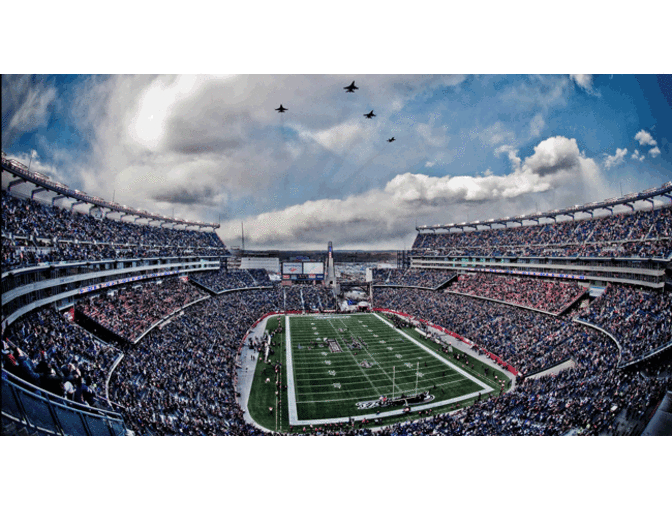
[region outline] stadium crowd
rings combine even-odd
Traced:
[[[672,346],[672,297],[670,293],[646,292],[624,287],[610,285],[598,299],[587,309],[581,314],[579,318],[604,329],[616,338],[621,347],[621,364],[625,364],[642,358],[662,347]]]
[[[108,372],[121,351],[117,348],[104,343],[73,323],[63,315],[52,308],[48,307],[27,315],[9,326],[3,334],[2,365],[4,369],[20,378],[49,392],[82,404],[93,405],[95,394],[101,395]]]
[[[17,198],[2,191],[2,203],[3,271],[44,262],[87,260],[101,260],[111,258],[118,258],[197,255],[221,256],[227,253],[226,247],[215,233],[181,229],[172,229],[103,218],[40,203],[34,200]]]
[[[374,305],[377,307],[406,312],[416,317],[444,327],[469,339],[506,362],[516,367],[529,365],[535,371],[541,368],[538,361],[529,358],[527,353],[536,343],[540,347],[548,342],[553,342],[553,333],[564,325],[571,322],[571,315],[559,318],[512,306],[449,293],[412,289],[377,288],[374,292]]]
[[[110,292],[94,296],[90,299],[81,301],[77,304],[76,313],[80,314],[129,342],[133,342],[156,322],[196,300],[207,295],[196,287],[184,282],[178,277],[170,277],[157,282],[151,282],[123,287]]]
[[[419,233],[412,247],[412,255],[483,256],[502,256],[605,257],[651,257],[669,259],[672,255],[672,208],[667,206],[658,209],[633,212],[629,214],[618,214],[605,217],[528,226],[445,233]]]
[[[585,293],[585,288],[575,283],[565,283],[555,280],[545,280],[507,276],[503,276],[485,273],[470,273],[459,276],[456,282],[452,283],[448,290],[462,294],[499,300],[509,303],[557,314],[561,312]]]
[[[559,314],[585,292],[578,285],[487,274],[465,274],[444,293],[392,286],[437,288],[456,273],[383,269],[374,271],[374,306],[402,311],[453,331],[474,342],[473,351],[494,353],[522,373],[513,391],[440,417],[425,413],[424,419],[374,430],[337,426],[311,428],[312,433],[381,435],[460,434],[466,435],[619,434],[619,417],[640,419],[671,384],[669,373],[656,377],[615,368],[640,359],[657,350],[672,345],[672,301],[670,295],[612,286],[588,308],[556,317],[473,297],[479,296]],[[125,356],[111,377],[111,397],[123,405],[127,427],[142,435],[262,434],[245,420],[236,399],[236,360],[246,330],[264,313],[281,310],[310,311],[338,308],[331,290],[312,285],[276,286],[261,291],[247,288],[272,285],[265,270],[221,271],[194,276],[195,281],[216,293],[225,290],[241,290],[204,299],[147,334],[137,346],[123,345]],[[2,193],[2,270],[48,262],[162,256],[226,254],[226,248],[215,233],[169,229],[94,217]],[[636,256],[669,258],[672,254],[672,208],[666,208],[578,221],[444,234],[418,234],[412,250],[414,254],[493,256]],[[2,368],[43,389],[85,405],[93,405],[120,350],[97,339],[50,307],[25,315],[3,331]],[[131,343],[158,320],[206,295],[175,277],[156,283],[134,285],[78,302],[76,311]],[[569,360],[573,368],[535,379],[530,376]],[[621,350],[604,333],[572,321],[576,317],[605,329],[617,339]]]
[[[212,271],[193,276],[191,279],[214,293],[218,293],[227,290],[231,290],[256,287],[267,287],[272,285],[266,270],[260,269],[227,270],[223,268],[218,271]]]
[[[514,365],[524,374],[530,374],[571,358],[574,366],[555,375],[534,379],[521,377],[512,391],[449,414],[411,414],[417,420],[373,430],[341,425],[310,427],[301,433],[351,435],[417,435],[421,434],[496,435],[617,434],[626,431],[619,429],[619,417],[640,419],[670,385],[670,376],[656,377],[616,370],[618,351],[613,341],[599,331],[572,322],[570,317],[561,319],[509,306],[466,297],[420,290],[383,288],[375,291],[377,305],[405,311],[460,333],[492,352],[496,347],[516,355]],[[194,305],[159,329],[154,329],[136,346],[126,348],[125,356],[111,377],[111,398],[122,405],[127,426],[140,435],[250,435],[263,433],[245,421],[236,399],[236,360],[245,333],[256,319],[268,312],[283,309],[281,289],[236,291],[212,297]],[[44,370],[43,356],[58,360],[55,365],[64,377],[60,392],[67,395],[66,378],[77,368],[86,387],[100,387],[106,372],[118,351],[96,341],[51,309],[34,314],[11,326],[11,340],[36,363]],[[13,370],[30,380],[25,360],[21,358]],[[3,367],[11,360],[3,344]],[[309,293],[315,289],[296,286],[282,290],[297,289]],[[67,388],[77,387],[78,379]]]
[[[251,290],[215,296],[194,305],[161,329],[152,330],[135,349],[130,349],[111,378],[111,398],[126,407],[124,412],[126,424],[138,435],[255,435],[264,433],[244,421],[242,411],[236,401],[236,356],[246,331],[262,315],[278,308],[277,293],[273,291]]]
[[[447,281],[456,274],[451,271],[430,271],[410,269],[380,269],[376,268],[372,270],[373,284],[378,285],[403,286],[410,286],[430,288],[434,289]]]
[[[304,285],[294,285],[290,286],[277,286],[278,302],[283,310],[293,311],[335,310],[339,308],[331,290],[322,286]]]
[[[376,432],[381,435],[564,435],[568,434],[587,435],[617,435],[630,432],[618,422],[622,418],[641,420],[649,408],[662,398],[672,381],[671,377],[650,378],[640,373],[631,374],[614,370],[599,358],[606,353],[603,349],[607,344],[591,345],[598,367],[582,366],[537,379],[527,379],[510,392],[498,397],[485,400],[451,414],[444,414],[388,427]]]

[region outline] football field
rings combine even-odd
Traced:
[[[477,378],[456,366],[433,348],[426,346],[393,325],[379,314],[285,316],[285,326],[289,421],[292,426],[346,421],[350,418],[376,418],[403,414],[405,408],[415,411],[449,404],[491,392],[492,388]],[[420,402],[405,401],[389,406],[391,400],[425,393]]]

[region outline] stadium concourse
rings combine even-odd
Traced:
[[[149,226],[76,213],[2,192],[3,285],[2,369],[52,395],[94,408],[110,401],[122,413],[127,429],[138,435],[243,435],[276,434],[254,424],[248,413],[249,386],[254,370],[263,369],[262,316],[289,311],[308,313],[337,309],[338,303],[331,289],[320,285],[281,286],[272,282],[265,270],[197,270],[185,276],[170,275],[138,282],[124,283],[79,297],[72,307],[57,312],[53,304],[27,308],[8,325],[4,299],[5,277],[17,271],[58,267],[60,262],[110,260],[114,264],[156,257],[225,256],[229,251],[214,233]],[[613,282],[595,299],[585,287],[559,279],[409,268],[376,272],[371,287],[373,306],[408,314],[430,334],[440,336],[438,326],[468,341],[458,344],[463,351],[512,369],[517,382],[511,390],[463,408],[439,414],[411,412],[406,422],[370,429],[360,422],[312,427],[306,433],[322,435],[603,435],[640,434],[671,385],[672,307],[669,290]],[[434,234],[419,233],[412,249],[415,254],[496,256],[547,253],[568,255],[655,258],[670,262],[672,223],[669,207],[600,219],[484,231]]]

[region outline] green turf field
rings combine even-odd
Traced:
[[[389,398],[429,391],[433,401],[416,405],[413,409],[431,408],[475,397],[479,393],[486,395],[492,388],[439,354],[430,345],[423,345],[376,314],[358,314],[354,315],[329,315],[289,316],[285,331],[286,367],[288,386],[289,423],[295,425],[326,422],[366,415],[383,417],[401,414],[404,406],[379,408],[375,403],[382,396]],[[353,338],[362,340],[361,348],[351,348]],[[335,340],[330,346],[324,346],[325,339]]]

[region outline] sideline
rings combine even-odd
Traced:
[[[268,319],[283,314],[273,314],[265,317],[258,323],[254,327],[250,329],[243,342],[239,357],[239,361],[240,367],[236,368],[237,378],[237,383],[234,390],[241,395],[238,398],[238,403],[243,412],[243,417],[246,422],[263,431],[273,434],[278,434],[253,420],[249,412],[249,398],[258,358],[262,354],[255,351],[250,351],[248,347],[251,337],[261,337],[266,330],[266,326]],[[250,359],[254,354],[255,360]]]
[[[252,328],[248,332],[242,345],[239,357],[240,367],[236,369],[237,378],[236,391],[241,394],[237,399],[246,422],[262,430],[272,434],[277,433],[257,423],[251,416],[248,409],[250,393],[259,354],[255,352],[255,360],[252,360],[248,348],[251,337],[260,337],[266,331],[267,319],[285,315],[285,349],[291,349],[291,333],[289,327],[289,314],[277,312],[267,315]],[[287,355],[287,362],[289,422],[290,426],[327,424],[331,423],[348,423],[352,417],[354,421],[369,420],[403,414],[402,410],[397,410],[351,417],[307,420],[299,420],[296,407],[292,413],[293,379],[289,377],[293,372],[293,367],[291,361],[291,355]],[[516,384],[516,377],[488,356],[478,351],[472,350],[470,345],[447,334],[431,325],[426,323],[432,330],[438,334],[442,342],[460,351],[489,365],[508,377],[511,382],[511,386],[508,391],[512,391]],[[414,411],[434,408],[438,405],[447,405],[458,401],[475,397],[481,392],[474,393],[439,402],[434,401],[430,403],[413,407]],[[439,356],[433,351],[405,333],[400,332],[414,343],[437,358]],[[462,373],[482,387],[483,383],[470,374],[466,374],[463,368],[455,366],[458,372]],[[360,315],[374,315],[383,322],[389,323],[376,312],[360,314],[349,314],[345,317]],[[315,315],[314,319],[322,318],[329,319],[333,318],[333,314]],[[440,357],[441,361],[452,366],[452,363]],[[495,391],[488,386],[485,393]],[[404,317],[408,319],[418,320],[413,317]]]

